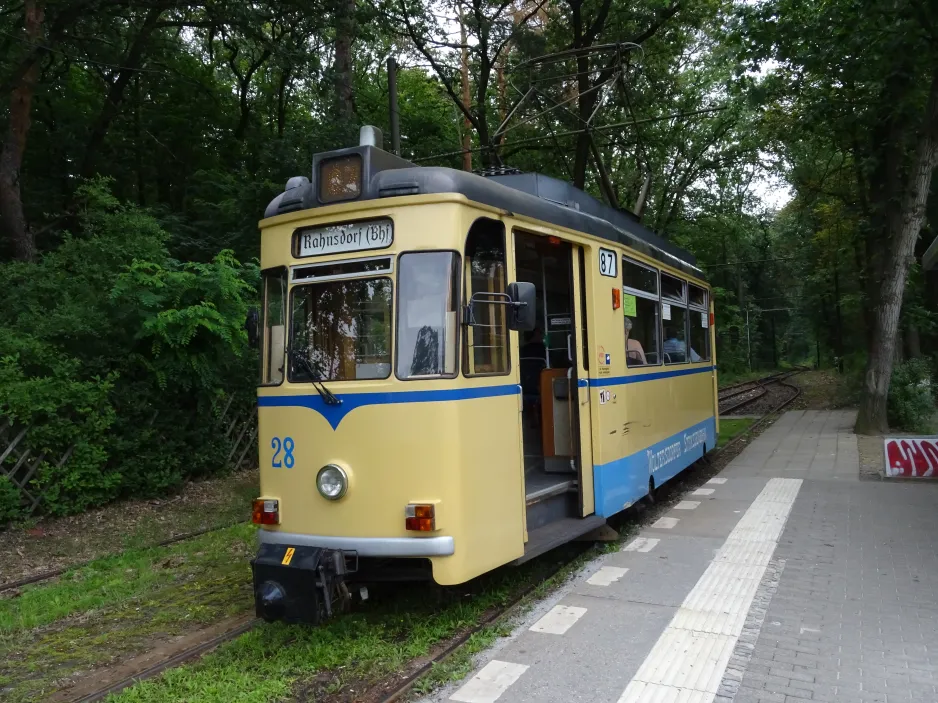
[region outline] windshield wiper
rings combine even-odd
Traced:
[[[334,406],[341,405],[342,400],[336,396],[323,384],[321,376],[316,372],[306,355],[299,349],[292,350],[292,356],[295,363],[302,367],[310,378],[311,382],[326,404]]]

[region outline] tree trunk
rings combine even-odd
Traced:
[[[334,70],[336,85],[336,100],[338,116],[347,124],[353,121],[355,109],[354,104],[352,49],[356,27],[356,0],[338,0],[337,14]]]
[[[162,8],[149,10],[140,29],[130,46],[110,84],[104,103],[90,134],[80,172],[83,177],[87,178],[94,175],[95,159],[113,121],[118,115],[125,96],[125,90],[131,79],[139,74],[137,70],[141,65],[147,45],[163,12]]]
[[[40,54],[36,55],[12,89],[8,133],[0,152],[0,233],[10,240],[15,258],[27,261],[36,259],[36,249],[34,236],[27,226],[22,202],[20,172],[31,120],[31,105],[39,72]],[[44,6],[35,0],[25,0],[24,6],[26,35],[31,43],[38,44],[42,39]]]
[[[938,70],[932,77],[930,92],[910,174],[901,206],[901,216],[890,223],[889,234],[890,245],[881,286],[876,319],[855,432],[861,434],[884,433],[888,431],[887,404],[889,385],[894,362],[897,333],[903,294],[915,246],[924,220],[933,171],[938,163]]]
[[[468,49],[466,23],[464,15],[461,11],[459,19],[460,25],[461,59],[460,67],[462,104],[467,113],[470,109],[470,93]],[[464,117],[462,139],[462,169],[467,172],[472,172],[471,134],[472,124],[468,117]]]
[[[587,92],[591,87],[588,62],[585,56],[579,56],[577,60],[577,76],[578,108],[580,123],[576,128],[581,129],[586,128],[586,124],[595,106],[595,92]],[[573,179],[573,186],[584,190],[590,153],[591,134],[588,130],[577,135],[574,158]]]
[[[136,178],[137,202],[139,206],[146,207],[144,167],[143,142],[141,124],[141,97],[139,76],[135,76],[134,80],[133,101],[134,105],[133,114],[134,158]]]
[[[291,69],[283,68],[280,73],[278,85],[277,106],[277,136],[280,140],[284,137],[287,112],[287,94],[288,88],[291,78]]]

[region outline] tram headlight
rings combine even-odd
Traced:
[[[341,498],[346,494],[348,487],[348,477],[345,471],[340,467],[333,464],[329,464],[320,469],[317,476],[317,488],[320,494],[325,498],[329,500],[337,500]]]

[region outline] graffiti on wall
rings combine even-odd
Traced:
[[[938,438],[885,438],[885,474],[889,477],[929,477],[938,478]]]

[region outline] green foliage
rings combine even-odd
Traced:
[[[894,366],[889,393],[888,402],[889,422],[891,427],[907,431],[927,433],[933,431],[933,421],[936,408],[931,363],[924,359],[911,359]]]
[[[20,515],[21,499],[19,491],[13,483],[6,476],[0,476],[0,525],[16,518]]]
[[[255,367],[241,323],[255,290],[258,254],[257,220],[289,177],[309,173],[310,154],[351,144],[359,123],[388,127],[386,58],[397,57],[402,156],[427,164],[461,167],[461,154],[428,158],[462,148],[461,58],[450,10],[421,0],[356,4],[355,36],[343,37],[335,3],[262,0],[258,2],[140,6],[90,0],[45,4],[39,69],[22,166],[16,170],[26,220],[42,255],[35,263],[9,262],[10,242],[0,239],[0,415],[30,427],[29,446],[47,458],[34,487],[46,490],[46,511],[71,512],[123,495],[169,491],[185,477],[217,471],[223,457],[218,411],[222,395],[251,396]],[[725,377],[806,360],[839,368],[848,379],[862,372],[888,243],[880,236],[901,194],[937,55],[935,8],[921,0],[873,1],[867,9],[854,0],[769,0],[757,3],[596,0],[548,2],[528,17],[511,3],[471,0],[465,5],[472,146],[494,143],[499,126],[535,76],[520,64],[544,53],[616,44],[626,57],[621,81],[598,90],[583,83],[608,74],[609,52],[586,58],[590,71],[561,66],[510,120],[499,152],[504,164],[580,182],[593,195],[601,196],[590,141],[603,157],[620,206],[632,207],[650,174],[644,224],[692,252],[714,287],[718,364]],[[938,341],[938,286],[913,270],[901,323],[912,356]],[[0,46],[5,106],[32,51],[22,4],[0,15]],[[355,118],[336,119],[337,46],[351,43]],[[786,180],[795,197],[780,213],[773,208],[778,178]],[[476,167],[493,158],[490,151],[473,157]],[[938,223],[938,210],[932,197],[928,217]]]
[[[34,481],[36,489],[45,492],[44,509],[55,514],[78,511],[128,493],[147,495],[171,489],[186,477],[220,470],[224,459],[216,408],[222,393],[249,393],[254,368],[242,324],[255,291],[256,266],[243,266],[226,250],[208,264],[181,263],[170,257],[166,247],[169,237],[152,215],[136,207],[120,205],[101,181],[82,187],[78,235],[65,235],[59,248],[34,263],[13,262],[0,265],[0,414],[30,428],[28,444],[36,454],[45,454],[46,461]]]

